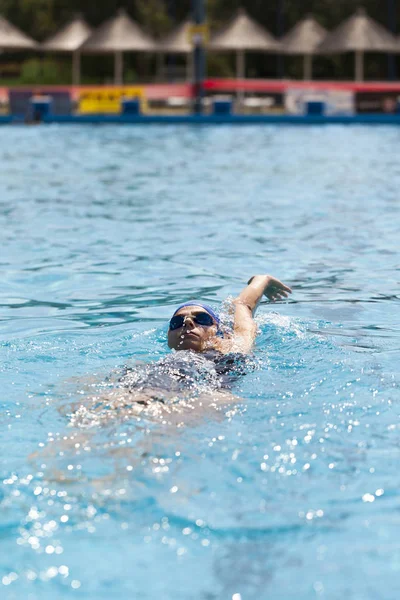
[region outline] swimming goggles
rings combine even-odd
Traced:
[[[190,316],[190,318],[197,324],[202,326],[209,327],[215,324],[213,318],[206,312],[200,312]],[[175,315],[170,319],[169,329],[172,331],[182,327],[183,326],[188,315]]]

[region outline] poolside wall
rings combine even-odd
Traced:
[[[217,104],[206,110],[206,119],[216,116],[224,121],[241,122],[248,117],[248,121],[266,122],[277,121],[291,122],[291,117],[301,117],[316,116],[320,119],[359,119],[363,116],[380,115],[384,122],[397,122],[399,116],[400,83],[372,82],[312,82],[281,80],[261,80],[211,79],[204,82],[205,97],[219,100],[231,97],[234,102],[238,92],[245,92],[245,102],[234,104],[232,109],[217,109]],[[201,122],[202,118],[198,119],[189,114],[190,101],[193,96],[193,85],[184,84],[151,84],[139,86],[29,86],[9,88],[0,88],[0,101],[3,108],[2,121],[65,121],[94,122],[137,121],[152,122],[156,121],[177,122],[184,120],[192,122]],[[140,99],[140,111],[146,115],[135,114],[134,107],[122,114],[123,95]],[[32,98],[48,97],[51,105],[43,112],[33,109]],[[316,104],[322,105],[322,110],[315,116]]]

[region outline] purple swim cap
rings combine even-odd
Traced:
[[[184,307],[193,306],[197,306],[201,307],[214,319],[217,324],[219,329],[220,323],[220,319],[217,313],[208,305],[204,303],[197,301],[190,301],[180,305],[175,311],[173,314],[174,317],[180,309]]]

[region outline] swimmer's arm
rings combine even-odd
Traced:
[[[234,317],[234,342],[235,350],[240,352],[247,353],[251,351],[256,337],[257,328],[253,318],[261,298],[266,295],[270,301],[282,300],[290,294],[292,290],[287,286],[277,279],[270,275],[255,275],[249,281],[247,286],[233,302],[235,308]]]

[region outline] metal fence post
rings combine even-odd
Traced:
[[[204,88],[203,86],[205,75],[205,43],[204,34],[200,33],[194,36],[194,49],[193,53],[194,73],[194,111],[197,115],[202,113],[203,105]],[[205,26],[206,19],[205,0],[192,0],[193,12],[193,21],[195,25],[201,32],[201,28]]]

